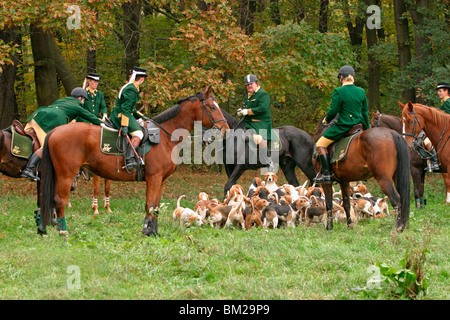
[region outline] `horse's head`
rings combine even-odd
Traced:
[[[413,140],[417,138],[418,134],[423,130],[422,123],[424,122],[422,117],[416,113],[413,103],[410,100],[407,104],[403,104],[399,100],[398,103],[402,111],[402,133],[410,147],[413,141]]]
[[[224,116],[216,100],[212,94],[212,87],[207,87],[204,92],[198,95],[199,99],[197,102],[198,103],[195,116],[197,121],[202,121],[202,126],[211,129],[216,130],[220,130],[223,136],[225,136],[226,130],[230,129]]]
[[[370,122],[371,123],[371,127],[379,127],[380,125],[381,113],[378,109],[376,112],[373,112],[373,115]]]

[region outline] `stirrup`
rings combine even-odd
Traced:
[[[314,178],[314,182],[317,184],[330,184],[334,181],[332,181],[332,176],[327,174],[326,175],[322,174],[319,176]]]
[[[21,177],[23,178],[27,178],[33,181],[39,181],[40,179],[37,175],[35,176],[32,171],[28,169],[24,169],[21,173]]]

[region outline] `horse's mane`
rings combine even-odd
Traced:
[[[196,94],[196,95],[181,99],[175,105],[152,118],[153,121],[160,124],[165,122],[176,116],[177,116],[180,111],[180,105],[187,101],[193,102],[199,99],[203,101],[203,94],[204,93],[200,92]]]
[[[223,115],[227,121],[227,122],[230,127],[230,128],[235,129],[238,127],[240,127],[244,128],[244,124],[243,122],[238,120],[231,115],[227,112],[225,110],[221,109],[221,111]]]
[[[434,124],[438,127],[444,128],[448,123],[450,118],[449,115],[442,110],[437,108],[431,107],[425,105],[419,104],[415,103],[417,104],[413,104],[414,109],[415,108],[417,107],[422,108],[431,112],[432,116],[432,120]]]

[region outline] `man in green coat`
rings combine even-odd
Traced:
[[[141,160],[136,155],[136,150],[140,143],[144,135],[141,128],[136,119],[143,118],[145,121],[149,119],[137,110],[135,106],[139,99],[139,87],[144,81],[147,76],[146,69],[138,67],[134,67],[128,83],[122,87],[116,100],[115,106],[110,115],[110,119],[113,123],[115,128],[121,130],[121,133],[124,137],[123,141],[126,147],[124,152],[125,162],[125,168],[128,170],[135,168]],[[127,132],[132,136],[131,141],[128,141]]]
[[[350,66],[343,66],[339,71],[338,78],[342,85],[341,87],[337,88],[333,91],[331,105],[323,121],[325,124],[333,120],[339,113],[339,117],[335,124],[326,130],[321,138],[316,143],[318,155],[322,168],[322,175],[315,179],[315,183],[331,183],[331,164],[327,149],[328,146],[335,141],[337,141],[346,135],[348,131],[356,125],[361,123],[364,130],[369,129],[368,106],[364,89],[354,86],[354,69]]]
[[[259,155],[262,164],[268,164],[268,172],[274,172],[274,164],[268,153],[267,142],[272,139],[272,122],[270,110],[270,98],[267,92],[260,87],[256,76],[252,74],[248,74],[244,79],[244,83],[248,92],[247,96],[244,99],[243,108],[237,110],[237,115],[244,116],[243,121],[246,128],[254,130],[253,140],[259,148]]]
[[[93,73],[88,73],[85,79],[85,83],[83,86],[87,93],[87,97],[84,103],[84,108],[96,116],[100,118],[104,121],[107,116],[108,110],[104,98],[104,94],[98,90],[98,85],[101,80],[99,74]],[[80,117],[75,121],[84,122],[88,122]]]
[[[77,87],[72,90],[71,97],[65,97],[57,100],[51,105],[47,107],[40,107],[27,119],[27,123],[25,127],[25,131],[34,130],[41,146],[36,152],[32,154],[25,168],[22,170],[21,177],[29,178],[35,181],[40,179],[32,172],[40,160],[42,155],[42,149],[47,133],[58,126],[66,124],[78,117],[80,117],[91,123],[99,125],[103,122],[92,114],[83,108],[83,103],[87,96],[86,92],[83,88]]]

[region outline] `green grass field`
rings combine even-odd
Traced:
[[[294,229],[254,229],[246,231],[231,228],[216,230],[208,226],[184,228],[172,222],[172,212],[180,195],[185,194],[186,198],[181,205],[193,207],[198,193],[203,190],[221,199],[226,176],[215,172],[194,170],[186,166],[178,169],[165,185],[162,202],[167,204],[159,214],[159,237],[144,237],[141,232],[144,215],[145,183],[113,182],[111,201],[113,213],[109,214],[101,209],[101,215],[93,216],[91,206],[92,181],[82,181],[71,197],[73,207],[66,210],[68,237],[60,237],[55,230],[49,229],[47,239],[37,235],[33,212],[35,208],[35,185],[23,179],[11,179],[0,175],[0,299],[157,299],[178,300],[191,299],[212,300],[272,300],[323,299],[327,300],[402,299],[394,285],[383,282],[369,290],[367,281],[378,274],[370,267],[381,261],[395,268],[400,268],[400,261],[407,255],[411,256],[426,249],[426,259],[422,269],[429,282],[427,292],[416,299],[449,300],[450,281],[449,276],[449,206],[444,206],[444,184],[440,175],[428,176],[426,184],[427,210],[416,211],[411,199],[411,217],[408,229],[401,234],[394,232],[394,215],[383,219],[362,221],[348,231],[343,223],[337,223],[332,231],[327,231],[321,226],[299,226]],[[238,182],[247,189],[257,171],[248,171]],[[382,195],[373,179],[367,182],[371,194]],[[286,182],[282,175],[280,183]]]

